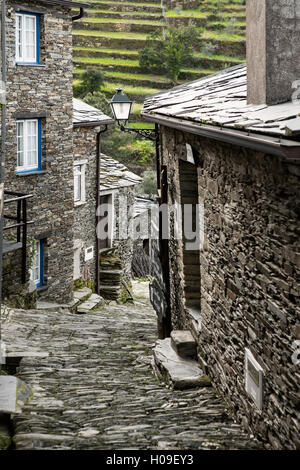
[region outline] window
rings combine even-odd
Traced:
[[[43,270],[44,262],[44,244],[43,240],[37,240],[34,245],[34,255],[31,269],[30,276],[31,281],[33,281],[37,287],[42,286],[44,281],[44,274]]]
[[[245,388],[247,392],[252,398],[259,409],[262,409],[263,403],[263,370],[259,363],[255,359],[251,351],[247,348],[245,348]]]
[[[85,172],[86,162],[88,161],[83,161],[79,162],[75,162],[74,167],[74,199],[75,203],[80,203],[85,202],[86,199],[85,194]]]
[[[41,170],[41,119],[24,119],[22,120],[17,120],[17,172],[32,171]]]
[[[16,14],[16,62],[26,64],[39,64],[40,60],[40,18],[38,14],[27,13],[25,12],[21,12]]]

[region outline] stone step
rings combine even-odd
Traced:
[[[103,297],[108,300],[117,300],[119,296],[120,288],[121,290],[121,285],[115,285],[113,286],[109,285],[105,285],[101,284],[100,287],[100,292]]]
[[[104,286],[112,286],[114,289],[119,288],[120,288],[121,284],[121,279],[120,277],[114,278],[106,278],[102,277],[100,280],[100,288],[102,288]]]
[[[92,294],[90,297],[77,308],[77,313],[79,314],[83,314],[88,313],[95,309],[99,308],[100,306],[104,305],[104,299],[100,296],[96,294]]]
[[[18,414],[22,412],[22,409],[28,402],[33,395],[33,391],[30,385],[15,376],[7,375],[0,375],[0,414]]]
[[[86,300],[92,295],[92,291],[90,288],[84,287],[85,288],[81,288],[75,291],[74,292],[74,299],[76,299],[82,302]]]
[[[182,389],[211,386],[211,381],[209,377],[204,374],[195,360],[182,358],[176,353],[171,344],[171,338],[167,338],[163,340],[157,340],[153,352],[155,369],[158,376],[160,378],[165,382],[171,385],[175,389]]]
[[[79,304],[80,304],[80,300],[74,298],[73,300],[68,303],[64,304],[56,303],[57,302],[38,300],[37,303],[37,307],[36,305],[37,310],[42,310],[52,312],[58,312],[63,313],[76,312],[76,310]]]
[[[118,269],[100,269],[100,275],[102,275],[106,277],[106,275],[108,276],[113,275],[118,276],[122,276],[123,271]]]
[[[197,345],[195,340],[193,336],[190,331],[186,330],[173,330],[171,333],[171,344],[173,348],[178,355],[183,358],[187,358],[196,359],[197,355]]]

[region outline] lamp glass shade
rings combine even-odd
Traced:
[[[115,94],[110,103],[114,116],[117,121],[128,121],[131,109],[132,103],[128,97],[125,93],[123,93],[122,89],[118,89],[117,93]]]

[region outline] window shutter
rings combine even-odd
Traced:
[[[76,201],[80,201],[81,197],[81,175],[80,166],[74,166],[74,200]]]
[[[18,156],[17,160],[18,160],[17,164],[20,168],[21,167],[24,165],[24,123],[23,121],[19,121],[18,123],[17,121],[17,156]]]

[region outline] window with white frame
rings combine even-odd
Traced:
[[[36,14],[25,12],[18,12],[16,15],[16,63],[33,64],[38,64],[40,60],[40,55],[39,51],[40,45],[40,19],[38,14]]]
[[[33,251],[33,257],[32,264],[30,272],[30,278],[33,283],[37,286],[39,286],[43,285],[43,276],[44,278],[43,269],[43,262],[44,264],[43,255],[43,242],[42,240],[38,240],[34,242]]]
[[[39,170],[41,167],[41,123],[40,119],[21,119],[17,121],[17,172]]]
[[[75,162],[74,165],[74,199],[75,203],[81,203],[86,201],[85,186],[85,175],[87,159],[83,161]]]

